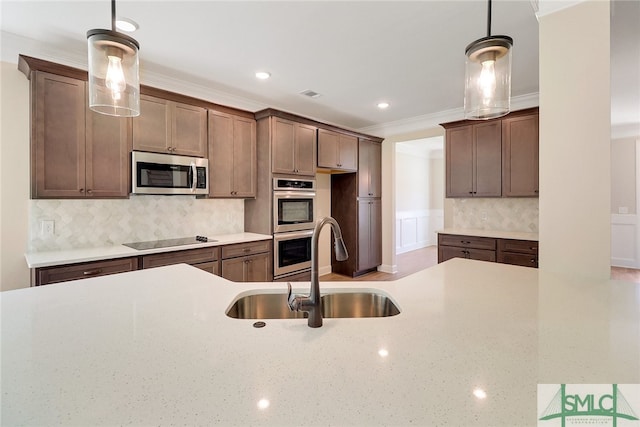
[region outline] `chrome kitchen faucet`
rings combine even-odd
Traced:
[[[317,221],[315,225],[312,237],[311,268],[311,273],[310,296],[292,295],[292,288],[290,283],[287,284],[288,288],[288,302],[289,308],[293,311],[304,311],[309,313],[308,322],[308,326],[314,328],[321,327],[323,323],[322,312],[322,304],[319,286],[318,263],[318,243],[320,231],[327,223],[331,225],[335,240],[334,244],[335,256],[338,261],[343,261],[348,259],[348,253],[342,237],[340,226],[334,218],[330,217],[326,217]]]

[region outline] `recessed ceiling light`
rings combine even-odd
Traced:
[[[377,104],[377,107],[380,109],[385,109],[389,107],[391,105],[387,102],[381,102]]]
[[[121,18],[123,17],[116,19],[116,26],[119,30],[127,32],[132,32],[136,31],[139,27],[139,25],[134,21],[128,18]]]
[[[256,78],[263,80],[270,78],[271,74],[268,72],[260,71],[255,73]]]

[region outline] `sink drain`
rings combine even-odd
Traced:
[[[258,321],[254,323],[253,322],[253,327],[258,328],[262,328],[266,326],[266,323],[262,321]]]

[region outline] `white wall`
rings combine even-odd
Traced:
[[[29,83],[22,73],[18,71],[16,64],[2,62],[0,72],[0,223],[0,290],[10,290],[29,286],[29,272],[24,257],[27,246],[29,183]]]
[[[610,199],[611,189],[610,166],[610,25],[609,2],[590,0],[539,18],[540,50],[540,232],[540,245],[539,264],[542,271],[600,279],[608,279],[610,275]]]
[[[436,137],[396,143],[395,183],[396,199],[395,213],[396,217],[396,254],[402,253],[437,244],[437,238],[436,231],[443,228],[444,174],[443,137]]]

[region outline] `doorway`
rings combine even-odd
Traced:
[[[438,244],[436,231],[444,227],[444,136],[433,137],[399,142],[395,146],[395,253],[400,254]]]

